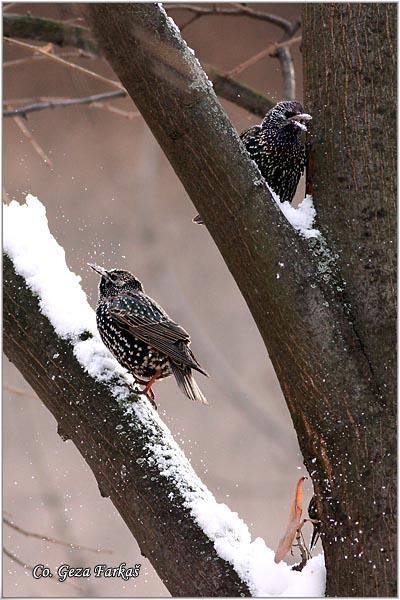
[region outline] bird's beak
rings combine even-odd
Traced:
[[[105,279],[109,279],[109,276],[107,270],[102,267],[89,263],[88,262],[88,266],[89,266],[96,272],[101,276],[107,278]]]
[[[310,115],[306,113],[295,114],[294,116],[289,118],[288,121],[292,122],[297,126],[304,131],[307,131],[307,127],[304,123],[304,120],[306,122],[312,119],[311,115]]]

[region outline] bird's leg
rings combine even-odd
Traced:
[[[149,399],[153,406],[157,409],[157,406],[154,400],[155,400],[155,395],[152,389],[152,386],[160,375],[160,369],[156,369],[155,373],[145,385],[144,389],[140,392],[146,395]]]
[[[152,392],[151,386],[154,382],[154,380],[148,382],[139,378],[135,377],[134,385],[135,384],[143,385],[146,387],[142,390],[138,390],[132,386],[129,386],[132,391],[137,394],[138,392],[141,394],[145,394],[156,411],[158,409],[157,405],[154,400],[155,396],[153,390]]]

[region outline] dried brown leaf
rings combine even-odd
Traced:
[[[282,538],[280,539],[277,550],[275,554],[275,563],[280,563],[290,551],[296,536],[297,531],[301,524],[302,506],[302,489],[304,481],[307,477],[301,477],[297,483],[296,487],[295,496],[290,508],[287,526],[286,530]]]

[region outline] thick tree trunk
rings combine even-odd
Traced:
[[[386,383],[364,341],[358,320],[363,311],[351,302],[353,281],[340,273],[341,261],[323,240],[304,241],[291,229],[275,206],[209,86],[201,69],[164,13],[155,4],[92,4],[87,6],[87,14],[103,51],[149,125],[204,220],[245,298],[266,344],[290,409],[306,465],[313,479],[322,520],[328,571],[328,593],[342,595],[392,595],[395,589],[395,509],[394,480],[395,458],[395,422],[391,395],[383,392]],[[337,212],[333,203],[327,205],[327,221],[337,219]],[[371,159],[368,149],[364,144],[360,150],[365,153],[364,165]],[[392,316],[385,321],[385,330],[390,329]],[[394,352],[393,344],[389,341],[387,355]],[[375,197],[369,196],[370,206],[374,211]]]
[[[340,479],[335,477],[335,487],[344,487],[343,515],[346,521],[340,533],[333,528],[324,544],[327,568],[327,593],[331,595],[390,596],[396,593],[396,360],[396,42],[397,8],[395,4],[374,3],[368,4],[308,4],[304,6],[303,37],[305,104],[313,116],[313,135],[308,182],[317,208],[319,224],[337,261],[346,284],[345,293],[356,332],[371,368],[371,383],[382,406],[380,415],[365,428],[362,415],[354,420],[352,434],[358,440],[355,456],[344,443],[336,460],[344,465],[351,460],[356,467],[356,480],[348,479],[346,466]],[[347,423],[349,407],[347,398],[342,398],[343,420]],[[339,533],[339,543],[333,541]],[[357,479],[362,487],[357,489]]]

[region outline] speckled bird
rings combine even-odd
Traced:
[[[268,112],[260,125],[253,126],[242,133],[241,138],[248,152],[257,165],[261,173],[274,192],[278,195],[281,202],[287,201],[291,203],[295,194],[300,178],[303,174],[306,163],[306,150],[305,145],[301,139],[300,133],[307,130],[305,123],[312,118],[309,114],[304,113],[302,105],[295,101],[284,101],[279,103]]]
[[[291,203],[295,194],[300,178],[304,171],[306,163],[306,150],[305,145],[301,139],[300,133],[307,130],[305,123],[313,118],[304,112],[301,104],[296,101],[282,101],[275,105],[266,115],[261,123],[244,131],[240,136],[250,156],[254,160],[267,183],[278,196],[281,202],[287,201]],[[204,224],[201,216],[197,215],[193,220],[197,224]]]
[[[88,265],[101,276],[99,288],[99,298],[96,313],[97,326],[102,340],[120,364],[134,376],[137,382],[145,386],[141,393],[146,394],[155,406],[152,386],[155,381],[169,376],[173,374],[181,391],[189,398],[208,404],[192,375],[192,368],[207,376],[190,349],[190,336],[182,327],[170,319],[162,307],[145,293],[141,282],[128,271],[115,269],[108,270],[92,264]]]

